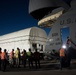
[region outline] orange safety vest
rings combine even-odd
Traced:
[[[2,52],[1,57],[2,60],[5,59],[5,54],[6,53]]]
[[[63,57],[65,56],[65,52],[63,48],[61,49],[60,50],[60,56]]]

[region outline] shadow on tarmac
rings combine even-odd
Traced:
[[[27,65],[26,68],[23,68],[22,64],[20,68],[13,67],[15,68],[10,68],[9,66],[7,67],[6,72],[23,72],[36,71],[44,71],[48,70],[46,71],[53,70],[60,70],[60,64],[58,63],[51,63],[53,64],[48,63],[50,64],[45,64],[43,65],[42,63],[41,68],[37,68],[37,70],[35,67],[31,68],[30,69]],[[71,66],[71,70],[76,69],[76,63],[72,63]],[[64,67],[63,69],[70,70],[68,68]]]
[[[33,68],[29,68],[28,64],[27,64],[25,69],[22,64],[21,66],[20,64],[20,68],[15,67],[11,67],[7,66],[6,71],[7,72],[24,72],[37,71],[46,71],[53,70],[51,71],[56,70],[60,70],[60,62],[58,60],[57,62],[51,61],[53,62],[46,60],[48,61],[44,60],[46,61],[41,61],[41,67],[36,69],[35,67],[35,63]],[[71,70],[76,70],[76,60],[72,60],[71,65]],[[64,67],[63,70],[70,70],[68,68]],[[1,72],[1,71],[0,70],[0,72]]]

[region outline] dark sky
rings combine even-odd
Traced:
[[[31,16],[29,15],[28,10],[28,1],[30,0],[0,0],[0,35],[6,34],[12,32],[16,31],[30,27],[35,26],[39,26],[37,24],[37,20],[36,20]]]
[[[37,20],[35,20],[30,14],[29,16],[28,9],[28,4],[29,0],[0,0],[0,35],[2,35],[16,31],[30,27],[35,26],[39,26],[37,24]],[[47,32],[48,33],[50,29],[45,29]]]

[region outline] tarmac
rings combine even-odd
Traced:
[[[37,68],[37,69],[34,67],[29,69],[28,65],[25,67],[27,68],[23,68],[22,64],[21,67],[22,68],[15,68],[17,67],[11,68],[8,66],[6,72],[4,72],[0,71],[0,75],[18,75],[16,74],[21,75],[76,75],[76,60],[72,60],[71,65],[71,69],[65,68],[64,67],[61,71],[59,67],[60,65],[59,61],[51,61],[45,60],[47,61],[41,61],[41,68]]]

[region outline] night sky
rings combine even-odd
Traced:
[[[38,27],[37,20],[35,20],[30,14],[29,16],[28,10],[28,6],[29,0],[0,0],[0,35],[2,35],[13,32],[27,28],[31,27],[36,26]],[[50,29],[43,28],[45,29],[48,34]],[[65,0],[67,1],[69,0]]]
[[[9,33],[23,29],[34,26],[39,26],[37,24],[37,20],[36,20],[31,16],[29,15],[28,10],[28,1],[30,0],[0,0],[0,35],[6,34]]]

